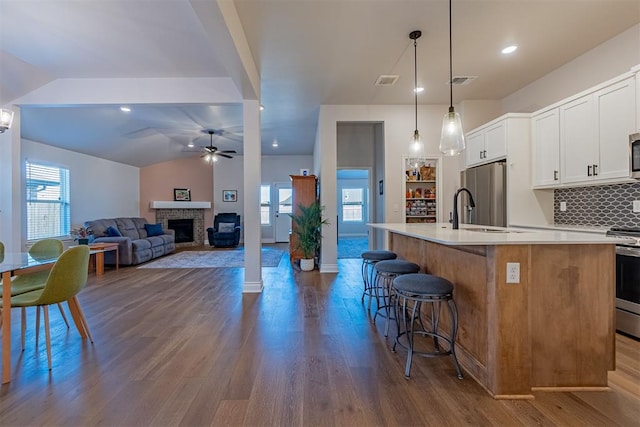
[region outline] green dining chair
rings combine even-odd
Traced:
[[[86,320],[78,302],[76,296],[86,285],[88,274],[89,250],[88,246],[82,245],[70,248],[62,253],[53,266],[42,289],[16,295],[11,298],[11,308],[18,307],[23,308],[35,306],[43,308],[48,362],[48,367],[51,371],[51,346],[48,305],[59,304],[66,301],[75,307],[80,323],[79,328],[83,328],[91,342],[93,342]],[[22,340],[24,341],[25,329],[25,317],[22,321]]]
[[[40,272],[19,275],[13,278],[11,286],[11,297],[44,288],[49,273],[48,269]],[[35,259],[47,259],[58,258],[64,250],[64,246],[61,240],[50,238],[40,240],[34,243],[29,250],[29,254]],[[36,321],[36,347],[39,341],[40,321],[40,310],[37,306]],[[59,311],[67,327],[70,327],[68,320],[63,309],[62,304],[58,304]],[[26,309],[22,309],[22,317],[26,319]],[[22,348],[24,351],[25,345],[23,340]]]

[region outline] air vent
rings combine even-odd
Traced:
[[[466,85],[470,84],[473,80],[477,79],[477,76],[454,76],[452,80],[452,84],[455,85]],[[447,85],[450,83],[448,80]]]
[[[376,86],[390,86],[394,84],[395,84],[399,77],[399,75],[380,75],[377,79],[375,83]]]

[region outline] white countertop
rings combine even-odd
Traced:
[[[635,241],[635,239],[608,237],[600,233],[571,231],[552,229],[537,229],[527,228],[483,226],[462,224],[458,230],[453,230],[450,223],[384,223],[376,224],[370,222],[369,226],[378,229],[387,230],[398,234],[447,245],[504,245],[527,244],[614,244]],[[492,232],[470,231],[474,229],[506,230],[510,232]]]
[[[548,225],[530,225],[512,224],[511,227],[519,228],[532,229],[541,229],[561,231],[569,231],[580,232],[595,233],[604,234],[612,227],[602,226],[598,227],[598,226],[571,225],[564,224],[560,225],[546,224]]]

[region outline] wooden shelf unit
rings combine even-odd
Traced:
[[[414,223],[418,222],[431,223],[437,222],[438,218],[438,192],[437,171],[438,159],[432,158],[418,159],[418,167],[414,166],[415,159],[407,159],[404,160],[405,181],[405,190],[404,194],[405,208],[405,223]]]

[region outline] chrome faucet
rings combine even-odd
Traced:
[[[459,222],[457,202],[458,196],[462,191],[466,192],[469,196],[469,206],[470,210],[475,207],[475,203],[472,194],[467,188],[463,187],[458,189],[454,195],[453,206],[452,225],[452,229],[459,229]]]

